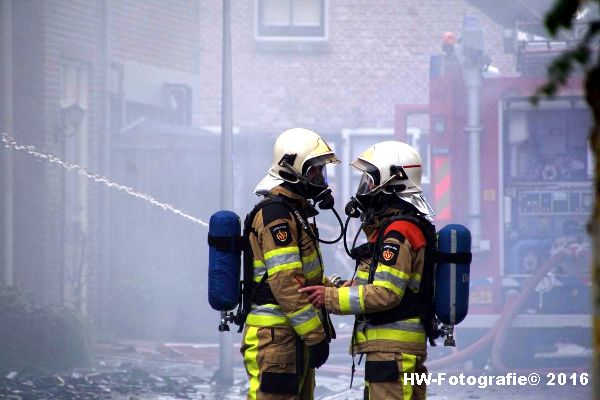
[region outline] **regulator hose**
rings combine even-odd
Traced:
[[[344,227],[344,223],[342,222],[341,218],[335,208],[331,208],[332,211],[336,217],[337,220],[341,230],[340,234],[336,239],[332,240],[327,240],[319,238],[312,230],[313,229],[307,229],[306,231],[309,236],[313,239],[321,243],[328,244],[334,244],[340,241],[344,236],[345,231]]]

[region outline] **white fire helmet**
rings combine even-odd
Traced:
[[[320,135],[310,130],[301,128],[294,128],[284,131],[276,140],[273,150],[273,161],[267,175],[257,186],[254,191],[257,194],[264,194],[276,186],[284,182],[309,184],[317,188],[326,189],[328,185],[326,168],[326,164],[338,164],[339,160],[331,148]]]
[[[424,215],[432,217],[434,213],[431,207],[421,194],[422,160],[417,150],[405,143],[397,141],[385,141],[371,146],[350,164],[355,169],[363,174],[356,193],[356,198],[365,206],[377,193],[394,194],[401,199],[413,205]]]

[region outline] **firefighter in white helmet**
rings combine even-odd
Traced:
[[[326,165],[340,163],[335,154],[322,137],[307,129],[295,128],[283,132],[276,140],[273,153],[273,163],[266,176],[255,189],[255,193],[266,197],[250,215],[255,215],[247,224],[252,227],[249,239],[253,255],[252,290],[253,294],[246,321],[241,350],[250,383],[247,399],[312,399],[314,388],[314,369],[319,367],[327,360],[329,353],[329,342],[333,334],[329,317],[309,302],[307,294],[297,292],[304,285],[330,284],[324,276],[316,226],[306,221],[318,213],[309,201],[320,202],[320,208],[333,208],[333,200],[328,187]]]
[[[425,399],[426,385],[403,381],[405,373],[425,373],[426,344],[428,336],[435,335],[431,330],[431,305],[433,280],[426,259],[431,241],[435,239],[435,229],[432,224],[433,211],[421,193],[422,160],[417,151],[403,142],[388,141],[372,145],[351,163],[352,167],[363,174],[353,201],[346,207],[349,214],[361,212],[362,228],[368,239],[362,250],[354,248],[352,253],[357,262],[356,278],[352,285],[338,288],[313,286],[301,289],[301,293],[309,293],[311,302],[317,307],[324,304],[331,313],[357,315],[351,344],[352,354],[366,354],[365,375],[365,399]]]

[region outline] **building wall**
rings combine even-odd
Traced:
[[[272,133],[296,125],[315,128],[325,132],[338,132],[343,128],[363,126],[376,127],[392,127],[394,118],[394,105],[398,103],[424,103],[428,101],[429,55],[441,52],[441,38],[445,31],[460,32],[464,15],[476,15],[480,17],[485,30],[485,46],[495,64],[506,74],[514,74],[512,57],[500,54],[502,30],[489,19],[461,0],[406,0],[402,1],[386,0],[366,1],[354,0],[328,0],[329,38],[324,49],[316,51],[261,51],[254,38],[255,1],[250,1],[232,2],[233,71],[234,87],[234,124],[242,128]],[[220,108],[220,82],[221,2],[201,0],[201,24],[204,36],[201,49],[201,97],[198,120],[204,125],[218,125]]]
[[[158,68],[165,79],[191,84],[187,75],[198,75],[198,36],[199,30],[197,2],[113,0],[109,2],[97,0],[49,1],[13,0],[14,128],[12,133],[19,143],[31,145],[72,162],[79,162],[91,171],[105,174],[108,170],[102,157],[107,146],[104,105],[107,93],[105,86],[106,4],[109,4],[110,62],[118,65],[133,63],[147,69]],[[87,311],[97,318],[104,306],[100,300],[101,292],[106,296],[107,269],[108,261],[103,251],[104,237],[111,222],[103,220],[103,204],[106,188],[88,182],[85,218],[75,209],[65,209],[67,183],[79,180],[74,173],[36,161],[28,155],[17,153],[15,157],[15,206],[14,210],[15,284],[21,287],[38,304],[71,305],[64,296],[70,271],[64,271],[68,262],[64,246],[71,240],[67,233],[84,225],[86,231],[84,256],[87,266]],[[77,160],[67,149],[69,141],[75,140],[64,135],[61,117],[62,76],[61,67],[71,64],[87,71],[85,114],[87,134],[87,160]],[[147,77],[130,74],[131,86],[142,87],[154,84]],[[80,224],[73,229],[70,224]]]
[[[44,92],[44,77],[42,73],[44,66],[44,7],[36,6],[37,1],[13,1],[13,129],[12,135],[20,142],[42,147],[46,146]],[[31,294],[32,298],[42,303],[46,301],[45,290],[47,266],[45,256],[47,243],[45,239],[47,218],[54,210],[45,209],[45,179],[46,167],[33,161],[23,154],[17,153],[14,160],[14,265],[15,283]]]
[[[198,54],[200,35],[198,2],[194,0],[112,0],[111,5],[111,23],[112,57],[114,61],[134,61],[140,63],[150,64],[159,67],[192,73],[198,73]]]

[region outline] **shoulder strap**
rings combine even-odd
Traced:
[[[281,204],[289,210],[292,217],[296,220],[298,229],[298,237],[300,237],[300,231],[306,224],[298,210],[279,196],[268,196],[255,205],[253,209],[248,213],[244,221],[242,241],[243,259],[243,272],[242,299],[241,303],[242,307],[241,315],[242,323],[239,328],[242,329],[243,323],[251,309],[251,305],[255,298],[260,288],[266,281],[268,277],[267,271],[264,273],[260,282],[254,283],[254,270],[253,266],[254,260],[254,255],[250,243],[250,235],[259,233],[253,227],[254,221],[258,212],[268,205],[275,203]]]
[[[241,306],[240,316],[239,333],[243,328],[246,318],[250,311],[252,301],[255,296],[259,286],[267,279],[266,272],[259,283],[255,285],[253,277],[253,267],[254,257],[250,242],[250,233],[258,234],[252,225],[257,214],[264,206],[275,200],[269,198],[265,198],[255,205],[251,211],[245,217],[242,238],[242,245],[243,257],[242,255],[243,268],[242,289],[240,292],[242,297],[240,302]]]

